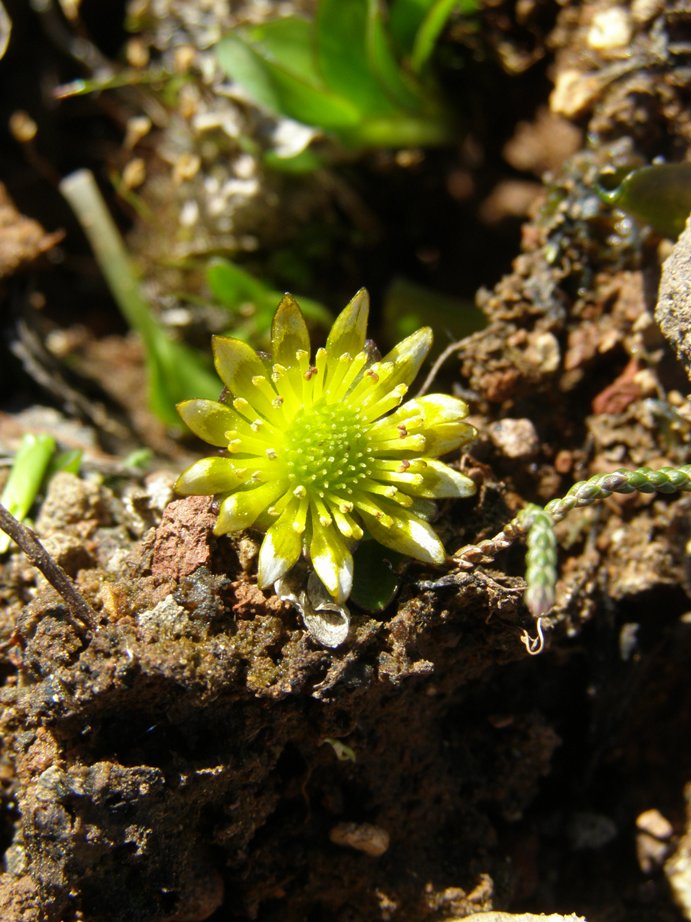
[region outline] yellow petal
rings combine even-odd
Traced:
[[[192,432],[204,441],[219,447],[226,447],[228,443],[225,433],[236,428],[239,420],[238,416],[229,408],[220,402],[204,399],[193,399],[177,404],[177,410],[182,419]]]
[[[422,484],[409,487],[405,486],[401,488],[413,495],[428,498],[464,498],[474,495],[476,491],[476,484],[469,478],[443,463],[432,458],[423,458],[427,465],[421,473],[423,480]]]
[[[294,521],[298,502],[291,502],[277,522],[269,528],[260,548],[258,564],[258,583],[261,588],[265,588],[271,585],[283,576],[292,568],[299,558],[302,550],[302,535],[295,530]]]
[[[233,493],[224,499],[220,506],[219,515],[213,532],[219,535],[247,528],[253,525],[258,516],[270,506],[286,488],[286,483],[280,480],[267,483],[253,489]]]
[[[326,348],[327,354],[330,361],[335,361],[344,353],[348,353],[353,357],[362,351],[365,341],[369,309],[369,298],[367,290],[362,288],[356,294],[336,319],[327,339]]]
[[[391,516],[393,523],[387,527],[383,526],[380,521],[366,513],[359,511],[371,536],[380,543],[389,548],[427,563],[442,564],[447,557],[442,544],[436,533],[426,521],[400,507],[396,507],[396,511]]]
[[[274,316],[271,330],[272,358],[274,363],[288,367],[294,364],[296,360],[296,354],[300,349],[310,354],[310,336],[304,318],[297,301],[292,295],[286,293],[281,300]]]
[[[331,596],[339,603],[343,603],[349,596],[352,588],[353,572],[353,561],[352,556],[345,543],[334,525],[324,527],[320,525],[317,516],[312,515],[312,539],[310,545],[310,558],[317,574]]]
[[[245,480],[246,471],[227,458],[217,457],[209,457],[197,461],[180,474],[174,486],[175,491],[182,495],[211,495],[228,492],[235,489]]]
[[[372,442],[388,437],[392,431],[400,426],[408,428],[410,432],[423,435],[425,440],[425,456],[437,457],[456,449],[470,441],[476,436],[476,429],[463,421],[469,412],[467,404],[458,398],[441,394],[432,394],[408,401],[388,416],[375,422],[370,428],[369,435]]]
[[[382,359],[382,364],[391,362],[394,366],[393,374],[385,381],[387,391],[400,383],[410,385],[415,378],[432,345],[433,337],[431,328],[423,327],[415,332],[399,343]]]
[[[213,336],[212,341],[215,367],[224,384],[228,387],[234,396],[242,395],[243,391],[251,387],[252,378],[259,376],[266,376],[267,371],[264,364],[255,351],[247,343],[231,337]]]

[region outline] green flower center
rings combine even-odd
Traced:
[[[345,405],[320,403],[294,419],[285,435],[285,457],[290,480],[322,498],[328,494],[344,497],[351,495],[357,484],[371,474],[370,453],[365,432],[366,428],[361,421],[357,411]]]

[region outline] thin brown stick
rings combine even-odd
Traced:
[[[34,566],[40,571],[65,601],[69,613],[82,625],[93,631],[98,630],[98,615],[79,592],[71,579],[47,551],[33,531],[19,521],[0,503],[0,528],[13,539],[26,555]]]
[[[436,377],[444,363],[451,355],[460,350],[463,345],[463,341],[457,341],[447,346],[435,361],[430,371],[422,385],[414,397],[418,398],[423,396],[427,391]]]

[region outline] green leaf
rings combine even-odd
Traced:
[[[670,238],[677,238],[682,231],[691,210],[691,163],[649,165],[633,171],[627,175],[617,188],[611,191],[600,190],[603,198],[609,203],[629,213],[641,221],[650,225],[659,233]]]
[[[344,145],[352,147],[376,147],[429,146],[447,143],[452,137],[451,119],[441,105],[434,91],[419,85],[396,60],[381,0],[319,0],[315,22],[291,16],[257,26],[237,29],[216,46],[217,57],[224,70],[243,87],[256,102],[271,111],[335,134]],[[297,170],[311,169],[320,162],[312,156],[296,158],[295,163],[278,164]]]
[[[414,283],[401,277],[395,277],[385,295],[383,325],[389,340],[397,342],[426,324],[431,326],[435,333],[435,351],[439,353],[450,340],[458,340],[486,326],[486,317],[471,301],[444,294]]]
[[[399,566],[406,558],[401,554],[386,548],[371,539],[366,539],[358,546],[353,555],[354,565],[354,579],[350,599],[359,607],[365,611],[375,613],[384,610],[391,602],[397,593],[400,583]]]
[[[262,24],[239,29],[234,33],[242,38],[255,49],[260,51],[266,61],[291,73],[316,88],[325,88],[325,84],[318,68],[313,46],[314,24],[310,19],[294,16],[290,16],[270,20]]]
[[[212,293],[223,306],[235,309],[247,301],[261,300],[267,293],[267,287],[249,273],[229,261],[220,258],[212,261],[208,266],[206,276],[208,285]]]
[[[280,96],[274,84],[269,66],[257,52],[238,32],[225,36],[215,47],[216,58],[223,71],[244,89],[256,104],[274,113],[282,113]]]
[[[410,60],[414,71],[419,73],[428,61],[449,15],[457,8],[462,15],[470,16],[479,10],[479,0],[393,0],[390,13],[389,27],[396,49],[400,55]]]
[[[416,35],[433,0],[394,0],[391,6],[389,17],[389,30],[396,47],[400,54],[406,57],[411,58]]]
[[[308,148],[294,155],[286,156],[279,155],[274,151],[269,151],[265,154],[264,161],[269,168],[275,170],[287,173],[301,174],[310,173],[320,168],[324,165],[324,158],[312,150]]]
[[[322,0],[318,5],[315,28],[315,42],[316,58],[320,74],[330,89],[352,101],[366,115],[396,111],[372,67],[368,46],[369,18],[369,0]]]
[[[167,85],[171,79],[171,75],[164,70],[158,71],[148,69],[144,70],[127,68],[110,74],[106,76],[89,79],[78,79],[59,86],[53,92],[54,98],[61,100],[94,93],[134,86],[158,84]]]
[[[415,36],[411,57],[411,65],[415,73],[421,72],[431,56],[441,33],[449,16],[458,3],[458,0],[435,0],[427,4],[428,8]]]
[[[148,448],[142,447],[134,450],[123,459],[123,467],[130,467],[136,469],[144,470],[154,456],[153,451]]]
[[[236,312],[243,306],[252,305],[254,309],[254,331],[246,327],[232,330],[231,334],[240,338],[252,338],[252,332],[260,336],[270,329],[275,310],[282,298],[284,293],[272,288],[243,269],[226,260],[218,258],[212,261],[207,270],[207,283],[212,293],[222,306]],[[301,296],[295,296],[305,317],[319,325],[330,326],[332,319],[331,313],[319,301]]]
[[[199,353],[172,339],[153,313],[150,306],[142,294],[137,276],[121,237],[90,171],[80,170],[65,178],[60,184],[60,189],[73,208],[92,247],[99,266],[122,313],[129,325],[139,333],[145,347],[151,409],[165,424],[179,428],[180,424],[175,408],[177,403],[192,397],[213,397],[218,395],[219,387],[206,358]]]
[[[66,472],[78,475],[80,470],[83,453],[81,449],[74,448],[66,450],[55,455],[52,459],[47,469],[46,479],[48,479],[58,472]]]
[[[425,109],[429,104],[434,102],[431,96],[425,97],[419,88],[405,77],[405,73],[400,64],[394,57],[390,42],[390,37],[384,24],[379,0],[367,0],[366,54],[370,70],[399,106],[418,112]]]
[[[149,337],[147,341],[147,364],[149,375],[149,400],[151,409],[163,422],[172,427],[180,428],[180,421],[175,408],[178,403],[191,398],[217,398],[221,389],[219,382],[200,353],[183,344],[170,339],[162,329],[156,337]]]
[[[356,106],[327,87],[315,67],[312,45],[312,27],[308,21],[292,17],[288,17],[247,29],[239,29],[222,39],[216,47],[217,58],[224,71],[241,85],[257,103],[272,111],[305,123],[329,130],[357,124],[361,116]]]

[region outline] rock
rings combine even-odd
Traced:
[[[351,848],[363,852],[372,857],[380,857],[388,850],[390,843],[389,833],[383,828],[367,823],[360,823],[344,822],[336,825],[330,830],[329,837],[334,844]]]
[[[658,298],[655,310],[655,317],[664,335],[674,350],[683,365],[687,375],[691,377],[691,222],[687,222],[686,227],[663,266]]]

